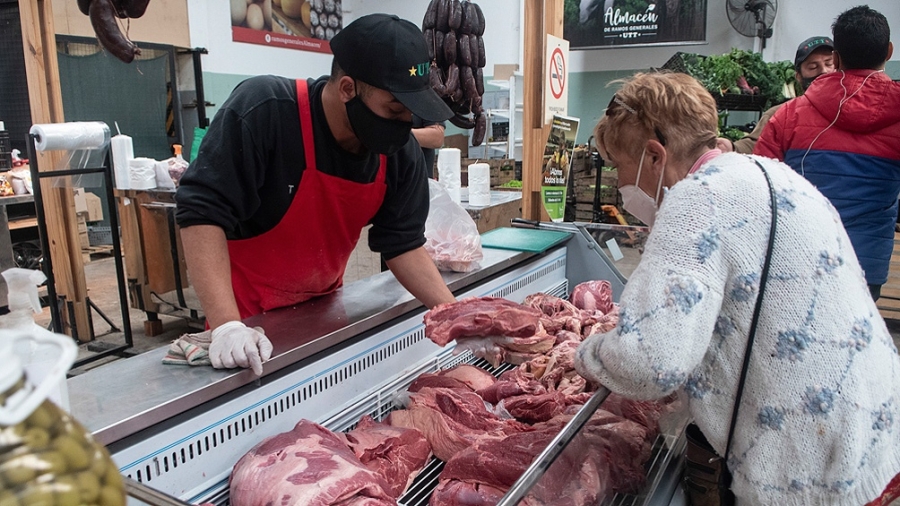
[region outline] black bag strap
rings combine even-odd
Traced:
[[[762,171],[768,185],[771,199],[771,221],[768,244],[760,279],[759,291],[751,322],[741,373],[739,379],[727,441],[725,456],[726,465],[729,456],[743,392],[749,364],[763,299],[768,277],[776,232],[777,214],[777,202],[774,187],[766,170],[758,160],[751,158]]]

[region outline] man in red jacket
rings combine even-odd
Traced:
[[[804,95],[785,104],[772,118],[755,146],[754,153],[784,161],[814,184],[837,209],[862,267],[873,298],[877,299],[888,275],[900,189],[900,83],[893,82],[884,72],[884,65],[893,52],[888,23],[883,15],[865,5],[841,13],[833,24],[834,62],[839,71],[819,76]],[[794,199],[802,199],[803,195],[781,195],[786,204],[781,208],[789,210]],[[830,257],[827,245],[823,245],[823,261],[842,261]]]

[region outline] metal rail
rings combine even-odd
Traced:
[[[144,503],[153,506],[192,506],[191,504],[180,500],[174,497],[156,490],[130,478],[123,476],[124,484],[127,495]]]
[[[572,419],[556,436],[515,483],[496,506],[516,506],[538,482],[563,451],[591,417],[600,405],[611,392],[605,387],[600,387],[582,407]]]

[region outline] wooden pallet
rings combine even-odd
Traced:
[[[82,254],[89,257],[91,259],[96,259],[99,257],[111,256],[113,252],[113,248],[112,245],[99,245],[97,246],[89,246],[85,248],[82,248]]]

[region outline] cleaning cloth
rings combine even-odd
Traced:
[[[211,365],[208,351],[211,341],[211,331],[208,330],[200,333],[192,333],[184,334],[170,344],[167,354],[163,359],[163,364],[200,366]]]

